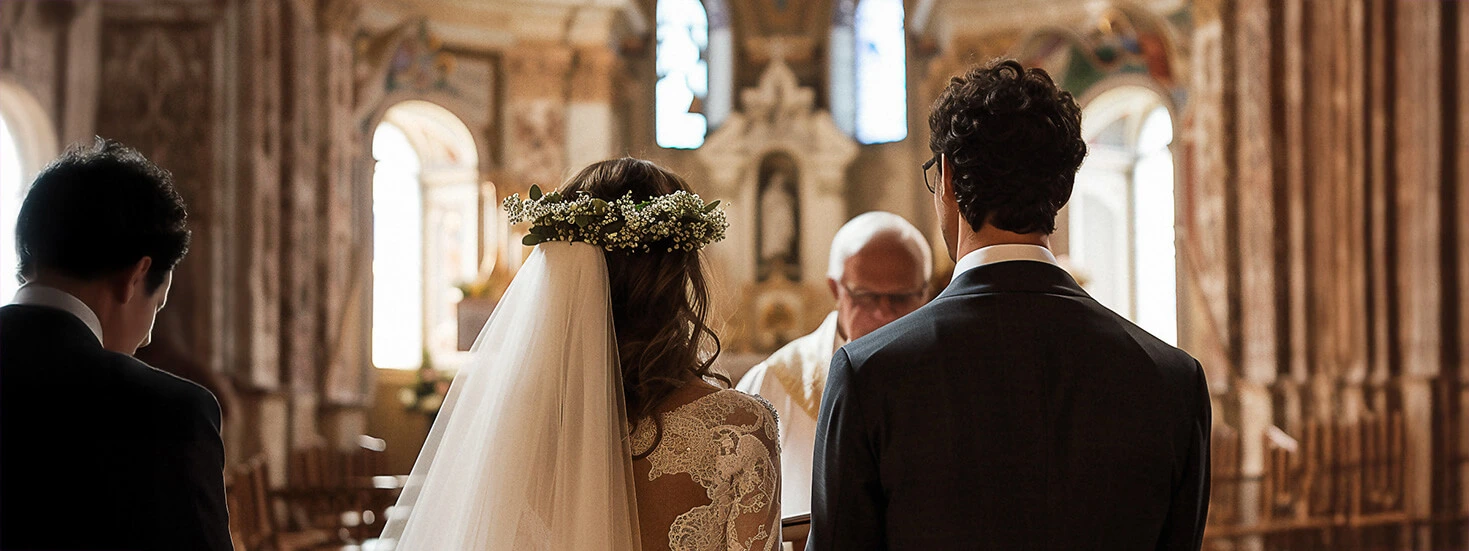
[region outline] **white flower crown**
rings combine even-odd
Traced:
[[[523,199],[516,193],[501,202],[512,224],[531,221],[530,233],[521,240],[526,247],[552,241],[577,241],[599,246],[609,251],[632,251],[651,252],[655,249],[694,251],[724,238],[728,225],[725,213],[719,208],[720,200],[705,204],[697,195],[681,190],[640,202],[633,201],[631,194],[610,202],[580,192],[572,198],[563,197],[559,192],[544,193],[534,184],[528,192],[529,199]]]

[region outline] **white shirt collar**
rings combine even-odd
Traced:
[[[103,336],[100,320],[93,310],[82,301],[67,292],[51,287],[41,285],[31,284],[20,288],[12,300],[12,304],[39,306],[62,310],[71,314],[79,319],[87,326],[97,339],[100,345],[103,341]]]
[[[966,254],[956,262],[951,280],[970,269],[989,264],[1012,261],[1032,261],[1048,263],[1059,266],[1058,262],[1050,250],[1042,246],[1026,244],[1003,244],[984,247]]]

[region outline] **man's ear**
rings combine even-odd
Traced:
[[[940,155],[941,174],[939,180],[940,184],[940,188],[937,192],[943,194],[944,203],[957,205],[957,198],[952,184],[954,171],[954,166],[947,155]]]
[[[143,298],[146,294],[146,280],[152,261],[151,257],[145,256],[129,267],[124,270],[123,276],[116,279],[118,285],[114,289],[115,296],[120,303],[126,304],[134,300]]]
[[[838,289],[839,283],[835,279],[828,277],[827,280],[828,286],[834,300],[839,299]]]

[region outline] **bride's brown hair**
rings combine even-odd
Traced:
[[[719,339],[706,322],[711,298],[700,252],[654,247],[652,252],[606,252],[612,309],[621,367],[623,388],[629,419],[636,423],[651,419],[656,423],[655,408],[693,378],[714,378],[730,386],[729,378],[710,370],[720,351]],[[630,194],[636,202],[682,190],[693,192],[681,177],[651,162],[627,157],[590,164],[560,188],[563,196],[584,193],[610,202]]]

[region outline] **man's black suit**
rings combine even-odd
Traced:
[[[0,549],[216,550],[231,549],[223,485],[223,452],[218,405],[212,395],[199,386],[153,368],[129,356],[105,350],[83,322],[65,311],[39,306],[13,305],[0,308]]]
[[[832,361],[817,432],[811,549],[846,551],[864,549],[942,550],[957,549],[1199,549],[1207,511],[1211,410],[1202,368],[1191,356],[1157,339],[1088,297],[1067,273],[1051,263],[1012,261],[983,265],[964,272],[932,303],[839,350]]]

